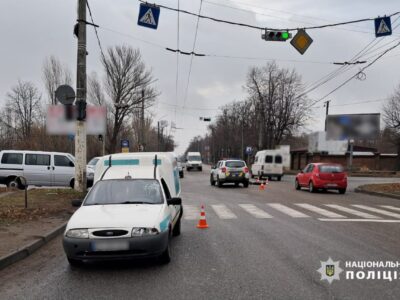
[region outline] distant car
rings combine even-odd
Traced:
[[[100,158],[101,157],[93,157],[88,163],[86,167],[87,186],[87,187],[91,187],[93,184],[95,169],[97,163]]]
[[[75,170],[74,165],[74,159],[72,155],[67,153],[55,152],[35,151],[5,150],[0,152],[0,184],[5,184],[9,187],[15,187],[23,189],[24,186],[18,176],[22,176],[26,178],[28,185],[37,186],[67,186],[74,187],[74,181]]]
[[[342,166],[338,164],[326,163],[311,163],[306,166],[296,177],[295,182],[295,188],[299,190],[303,187],[307,187],[310,192],[315,192],[319,189],[326,190],[337,190],[341,194],[345,194],[347,187],[347,175],[344,170]]]
[[[193,169],[198,169],[196,170],[202,171],[202,162],[201,153],[199,152],[189,152],[187,153],[186,162],[186,169],[188,172]]]
[[[219,161],[216,165],[212,167],[210,177],[210,184],[213,185],[217,184],[218,187],[220,187],[225,183],[234,183],[237,187],[241,182],[246,189],[249,184],[249,179],[250,177],[249,170],[245,162],[241,160],[235,160],[223,160]]]
[[[178,167],[179,175],[180,178],[184,178],[184,168],[181,162],[178,161],[177,163]]]
[[[283,169],[283,152],[280,150],[263,150],[256,153],[254,162],[252,166],[251,165],[251,169],[252,179],[256,176],[261,179],[266,177],[269,179],[276,178],[279,182],[284,174]]]

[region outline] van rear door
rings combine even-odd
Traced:
[[[24,176],[27,180],[28,185],[52,186],[52,178],[51,159],[51,155],[49,154],[25,153],[25,157]]]

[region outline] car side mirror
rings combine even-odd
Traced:
[[[69,165],[70,167],[74,167],[74,163],[71,161],[70,160]]]
[[[182,205],[182,199],[178,197],[174,198],[172,198],[167,200],[167,204],[170,205]]]
[[[75,199],[71,201],[72,206],[74,207],[78,207],[82,206],[83,200],[79,199]]]

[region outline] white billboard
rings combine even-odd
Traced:
[[[47,107],[46,124],[46,130],[49,135],[75,135],[75,127],[76,121],[67,121],[65,115],[65,105],[51,105]],[[86,109],[86,129],[87,135],[104,135],[106,131],[107,111],[106,107],[102,106],[92,106],[88,105]]]

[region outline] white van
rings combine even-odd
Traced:
[[[189,152],[187,153],[186,162],[186,167],[187,171],[190,171],[192,169],[197,169],[200,171],[202,171],[202,160],[200,152]]]
[[[68,222],[64,236],[63,246],[70,265],[79,265],[86,261],[121,259],[148,257],[158,257],[164,263],[168,263],[170,259],[170,242],[172,237],[180,234],[182,211],[182,201],[179,197],[181,190],[176,159],[172,153],[125,153],[109,155],[100,158],[96,165],[93,187],[82,201],[73,205],[80,206]]]
[[[17,179],[19,175],[25,177],[28,185],[45,186],[69,186],[73,187],[75,171],[74,164],[74,159],[72,155],[67,153],[53,152],[30,151],[4,150],[0,152],[0,184],[5,184],[9,187],[14,187],[23,188],[22,183]]]
[[[255,156],[255,160],[251,168],[252,177],[257,176],[261,179],[261,178],[266,177],[270,179],[273,177],[277,178],[278,181],[280,181],[283,174],[283,155],[280,150],[263,150],[257,152]]]

